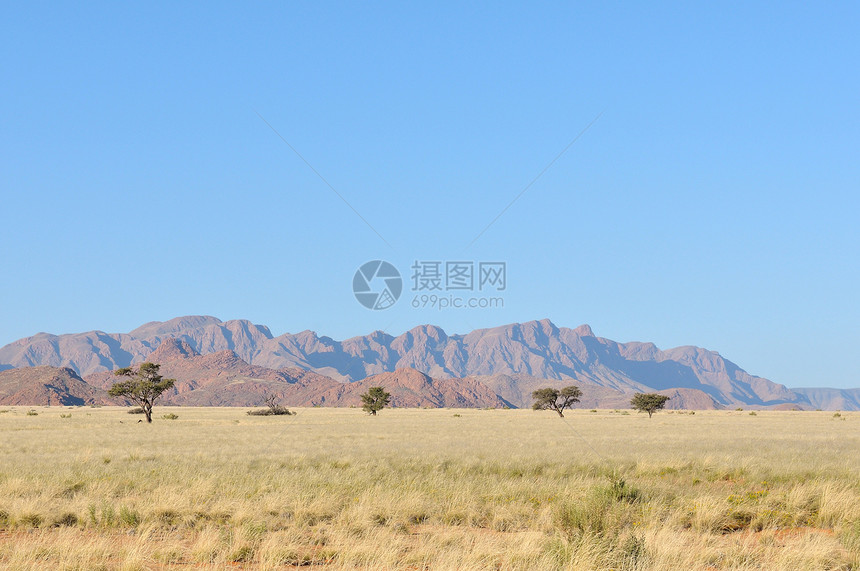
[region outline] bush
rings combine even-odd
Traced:
[[[291,415],[292,413],[286,408],[278,404],[278,399],[274,394],[269,394],[264,397],[264,401],[268,408],[266,409],[259,409],[247,412],[248,415],[253,416]]]
[[[38,416],[38,413],[34,410],[30,410],[25,414],[28,416]]]
[[[140,407],[135,407],[130,409],[126,412],[129,414],[144,414],[144,410]]]
[[[167,420],[175,420],[179,418],[179,416],[173,413],[169,413],[162,416],[162,419]]]
[[[252,561],[254,558],[254,549],[250,546],[246,545],[239,548],[230,555],[229,561],[233,563],[244,563]]]
[[[140,515],[137,511],[131,509],[125,506],[120,507],[119,517],[123,524],[130,527],[137,527],[140,523],[142,519]]]
[[[258,409],[247,411],[247,414],[251,416],[263,416],[284,415],[288,416],[294,414],[286,408],[278,406],[274,408]]]
[[[72,513],[65,513],[54,520],[50,527],[72,527],[77,526],[79,521],[77,516]]]
[[[623,478],[617,477],[610,477],[610,486],[600,489],[605,495],[614,500],[620,502],[622,501],[632,503],[641,499],[641,493],[637,488],[629,486]]]
[[[27,513],[18,518],[18,523],[23,526],[33,528],[38,528],[42,524],[43,520],[41,516],[37,514]]]

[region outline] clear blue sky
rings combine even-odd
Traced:
[[[749,371],[792,386],[860,386],[858,277],[860,161],[860,6],[856,3],[530,3],[385,3],[278,2],[266,5],[123,3],[7,3],[1,12],[0,153],[0,345],[37,332],[128,331],[144,322],[194,313],[268,324],[275,334],[311,329],[340,339],[380,329],[396,334],[421,323],[437,323],[450,333],[547,317],[562,327],[590,323],[597,334],[620,341],[651,340],[664,348],[691,343],[716,350]],[[411,308],[409,267],[414,260],[506,261],[508,277],[503,309],[437,310]],[[350,287],[357,266],[372,259],[388,259],[406,275],[405,296],[391,309],[373,312],[357,304]],[[466,246],[599,113],[600,119],[474,243]],[[257,116],[259,112],[392,246],[388,246]]]

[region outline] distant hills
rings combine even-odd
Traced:
[[[544,320],[476,330],[464,335],[448,335],[438,326],[422,325],[395,337],[380,331],[339,342],[310,331],[274,337],[267,327],[242,320],[223,322],[211,316],[191,316],[146,324],[128,333],[110,334],[99,331],[64,335],[36,334],[0,348],[0,403],[13,404],[7,384],[20,383],[23,367],[55,367],[70,371],[43,375],[67,375],[77,398],[103,398],[94,393],[85,397],[77,383],[103,390],[115,380],[109,371],[146,360],[162,363],[162,373],[180,380],[169,401],[175,404],[256,406],[264,393],[277,393],[287,405],[349,406],[358,404],[358,395],[373,384],[382,384],[391,390],[397,406],[530,406],[530,392],[540,386],[580,385],[584,389],[583,407],[627,407],[632,392],[661,392],[671,396],[672,408],[785,407],[860,410],[860,390],[820,389],[792,389],[750,374],[713,351],[690,346],[661,350],[652,343],[620,343],[596,336],[587,324],[570,330]]]
[[[57,405],[68,406],[98,404],[116,404],[105,392],[83,381],[76,372],[68,368],[58,368],[46,366],[38,366],[0,371],[0,405]]]

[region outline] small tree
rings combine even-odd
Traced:
[[[135,370],[129,367],[116,370],[114,375],[129,377],[129,380],[118,382],[109,389],[108,394],[112,396],[129,398],[141,407],[148,423],[152,423],[152,409],[155,402],[165,391],[171,389],[175,383],[176,379],[164,379],[158,372],[160,365],[146,361]]]
[[[361,395],[361,397],[363,404],[362,409],[372,415],[376,415],[378,411],[383,409],[390,401],[390,393],[386,392],[383,387],[377,387],[370,387],[367,392]]]
[[[570,408],[574,403],[579,402],[582,392],[577,386],[569,386],[561,389],[545,388],[536,390],[532,394],[532,398],[536,400],[533,405],[533,410],[555,410],[563,419],[564,415],[563,412],[566,408]]]
[[[670,400],[670,397],[655,393],[638,393],[631,400],[631,407],[637,410],[647,412],[650,418],[655,411],[663,409],[667,401]]]

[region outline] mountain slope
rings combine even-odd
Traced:
[[[225,350],[200,356],[187,342],[167,337],[147,359],[160,364],[159,374],[167,378],[177,379],[174,388],[163,395],[159,402],[163,404],[205,406],[260,406],[267,395],[275,395],[281,404],[293,406],[312,406],[318,402],[321,395],[341,383],[313,372],[297,369],[274,370],[248,364],[233,351]],[[94,386],[107,389],[118,379],[110,372],[88,374],[86,381]]]
[[[380,331],[338,342],[310,331],[273,337],[268,328],[242,320],[223,322],[211,316],[188,316],[164,322],[150,322],[126,334],[108,334],[100,331],[58,336],[41,333],[0,348],[0,366],[9,365],[17,367],[38,365],[67,366],[86,376],[150,359],[163,340],[175,338],[204,356],[229,351],[250,365],[272,370],[303,369],[343,382],[358,381],[373,375],[411,367],[436,379],[504,375],[575,382],[584,386],[591,385],[623,393],[680,389],[705,393],[716,406],[773,406],[790,403],[806,403],[805,398],[780,385],[746,372],[717,353],[696,347],[680,347],[662,351],[651,343],[620,343],[596,336],[587,324],[573,329],[558,327],[547,319],[472,331],[465,335],[448,335],[438,326],[422,325],[395,337]]]
[[[473,379],[434,379],[423,373],[411,368],[403,368],[395,371],[378,374],[353,383],[344,383],[324,393],[318,403],[325,406],[361,406],[360,395],[373,386],[381,386],[391,394],[391,405],[395,407],[420,407],[483,408],[487,407],[502,408],[509,405],[485,385]]]
[[[805,402],[812,408],[826,410],[860,410],[860,389],[809,388],[797,388],[792,390],[803,398]]]
[[[58,405],[67,406],[97,404],[117,404],[117,402],[109,397],[106,392],[86,383],[72,369],[44,366],[21,368],[0,371],[0,405]]]
[[[361,406],[360,394],[372,386],[384,386],[392,395],[392,405],[404,407],[503,407],[507,404],[481,382],[467,379],[434,379],[414,369],[403,369],[366,378],[359,382],[344,384],[314,372],[297,369],[285,369],[275,370],[248,364],[233,351],[227,350],[200,356],[186,341],[168,338],[150,356],[151,360],[160,364],[159,373],[165,377],[177,379],[174,388],[163,395],[159,402],[163,404],[205,406],[261,406],[268,394],[276,396],[280,404],[287,406]],[[110,372],[100,372],[87,376],[87,382],[106,390],[118,379]]]
[[[535,390],[546,387],[560,389],[571,384],[571,380],[559,380],[545,379],[517,374],[500,374],[469,377],[481,382],[506,402],[518,408],[529,408],[533,402],[531,394]],[[600,408],[629,409],[632,392],[625,392],[589,383],[576,383],[583,393],[579,401],[573,408],[583,409]],[[658,391],[670,397],[670,401],[666,404],[666,409],[675,409],[708,410],[722,408],[710,395],[698,389],[675,388]]]

